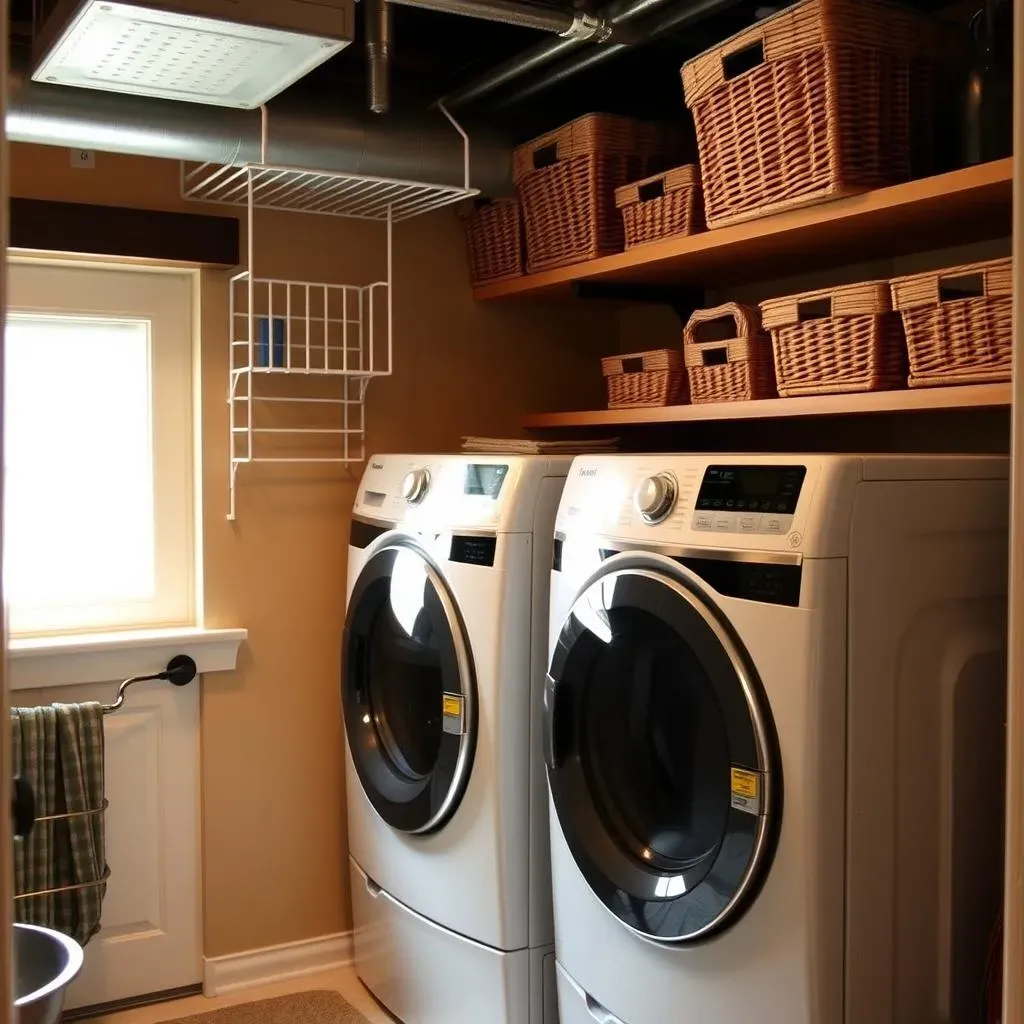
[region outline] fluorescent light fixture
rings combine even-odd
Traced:
[[[43,27],[33,81],[245,109],[257,108],[346,46],[351,38],[350,0],[311,5],[288,0],[239,4],[213,0],[168,0],[156,8],[145,3],[118,3],[105,0],[67,0],[57,5]],[[214,16],[245,10],[246,23]],[[334,16],[329,23],[339,36],[323,35],[325,13]],[[313,9],[320,35],[303,21]],[[275,12],[272,25],[261,15],[268,10]]]

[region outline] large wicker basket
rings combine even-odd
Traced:
[[[684,404],[688,398],[687,375],[683,364],[682,353],[677,350],[655,350],[602,359],[602,371],[608,384],[608,408],[637,408]]]
[[[699,173],[696,165],[687,165],[669,170],[617,189],[615,195],[616,205],[621,209],[624,223],[626,248],[671,237],[690,235],[702,229],[703,223]]]
[[[876,281],[813,291],[760,303],[763,326],[771,332],[778,390],[780,396],[879,391],[905,387],[907,380],[906,344],[899,314],[892,311],[889,283]]]
[[[469,267],[471,282],[474,287],[521,276],[523,271],[522,227],[518,199],[508,198],[479,202],[465,220]]]
[[[691,316],[684,330],[683,348],[693,404],[772,398],[776,394],[770,337],[762,330],[758,308],[735,303],[727,303],[711,309],[695,311]]]
[[[944,170],[946,154],[938,153],[939,140],[951,136],[938,133],[937,116],[953,108],[959,70],[968,52],[967,36],[957,27],[917,13],[870,0],[803,0],[686,63],[682,70],[685,98],[695,118],[708,226],[715,227]]]
[[[513,150],[513,177],[521,200],[526,238],[527,268],[530,272],[566,265],[621,251],[624,246],[623,223],[615,204],[616,189],[647,174],[664,138],[653,126],[622,117],[590,113]]]
[[[910,387],[1008,381],[1012,371],[1012,260],[1007,258],[895,279],[891,282],[893,305],[900,312],[906,332],[910,365]]]

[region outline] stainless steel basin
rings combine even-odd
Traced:
[[[15,994],[15,1024],[55,1024],[61,1019],[66,989],[81,969],[84,955],[81,946],[74,940],[56,931],[31,925],[14,924]]]

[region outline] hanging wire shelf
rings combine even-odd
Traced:
[[[479,194],[469,184],[469,138],[443,105],[440,109],[463,140],[463,185],[452,186],[269,164],[267,108],[261,108],[261,162],[236,165],[185,162],[181,166],[181,189],[184,199],[245,207],[247,214],[247,265],[230,281],[229,387],[229,520],[236,519],[236,488],[239,466],[251,463],[358,463],[365,459],[365,397],[370,380],[392,373],[393,269],[393,225]],[[266,277],[256,273],[256,209],[271,209],[381,222],[386,226],[386,277],[367,285],[331,284]]]
[[[246,207],[250,187],[255,207],[378,221],[386,220],[390,211],[393,222],[400,222],[455,203],[478,194],[477,190],[412,182],[379,177],[349,175],[335,172],[307,170],[274,165],[248,164],[236,167],[211,164],[182,166],[182,194],[185,199]]]
[[[480,191],[469,186],[469,142],[467,134],[442,104],[439,109],[459,133],[463,142],[463,185],[455,186],[268,163],[268,125],[266,108],[262,109],[262,141],[260,162],[229,165],[214,163],[183,162],[181,166],[181,195],[190,201],[318,214],[357,219],[398,222],[428,213],[478,195]]]

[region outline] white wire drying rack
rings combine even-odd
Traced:
[[[236,485],[239,466],[249,463],[355,463],[364,460],[365,400],[370,380],[391,375],[393,351],[393,224],[430,212],[479,194],[469,183],[469,138],[444,106],[439,107],[463,141],[463,184],[454,186],[269,164],[267,107],[261,109],[261,162],[236,165],[185,162],[181,166],[181,192],[186,200],[246,207],[247,223],[247,265],[230,281],[230,370],[228,396],[230,432],[229,519],[236,518]],[[330,284],[259,276],[256,272],[256,209],[272,209],[382,222],[386,229],[386,277],[366,285]]]

